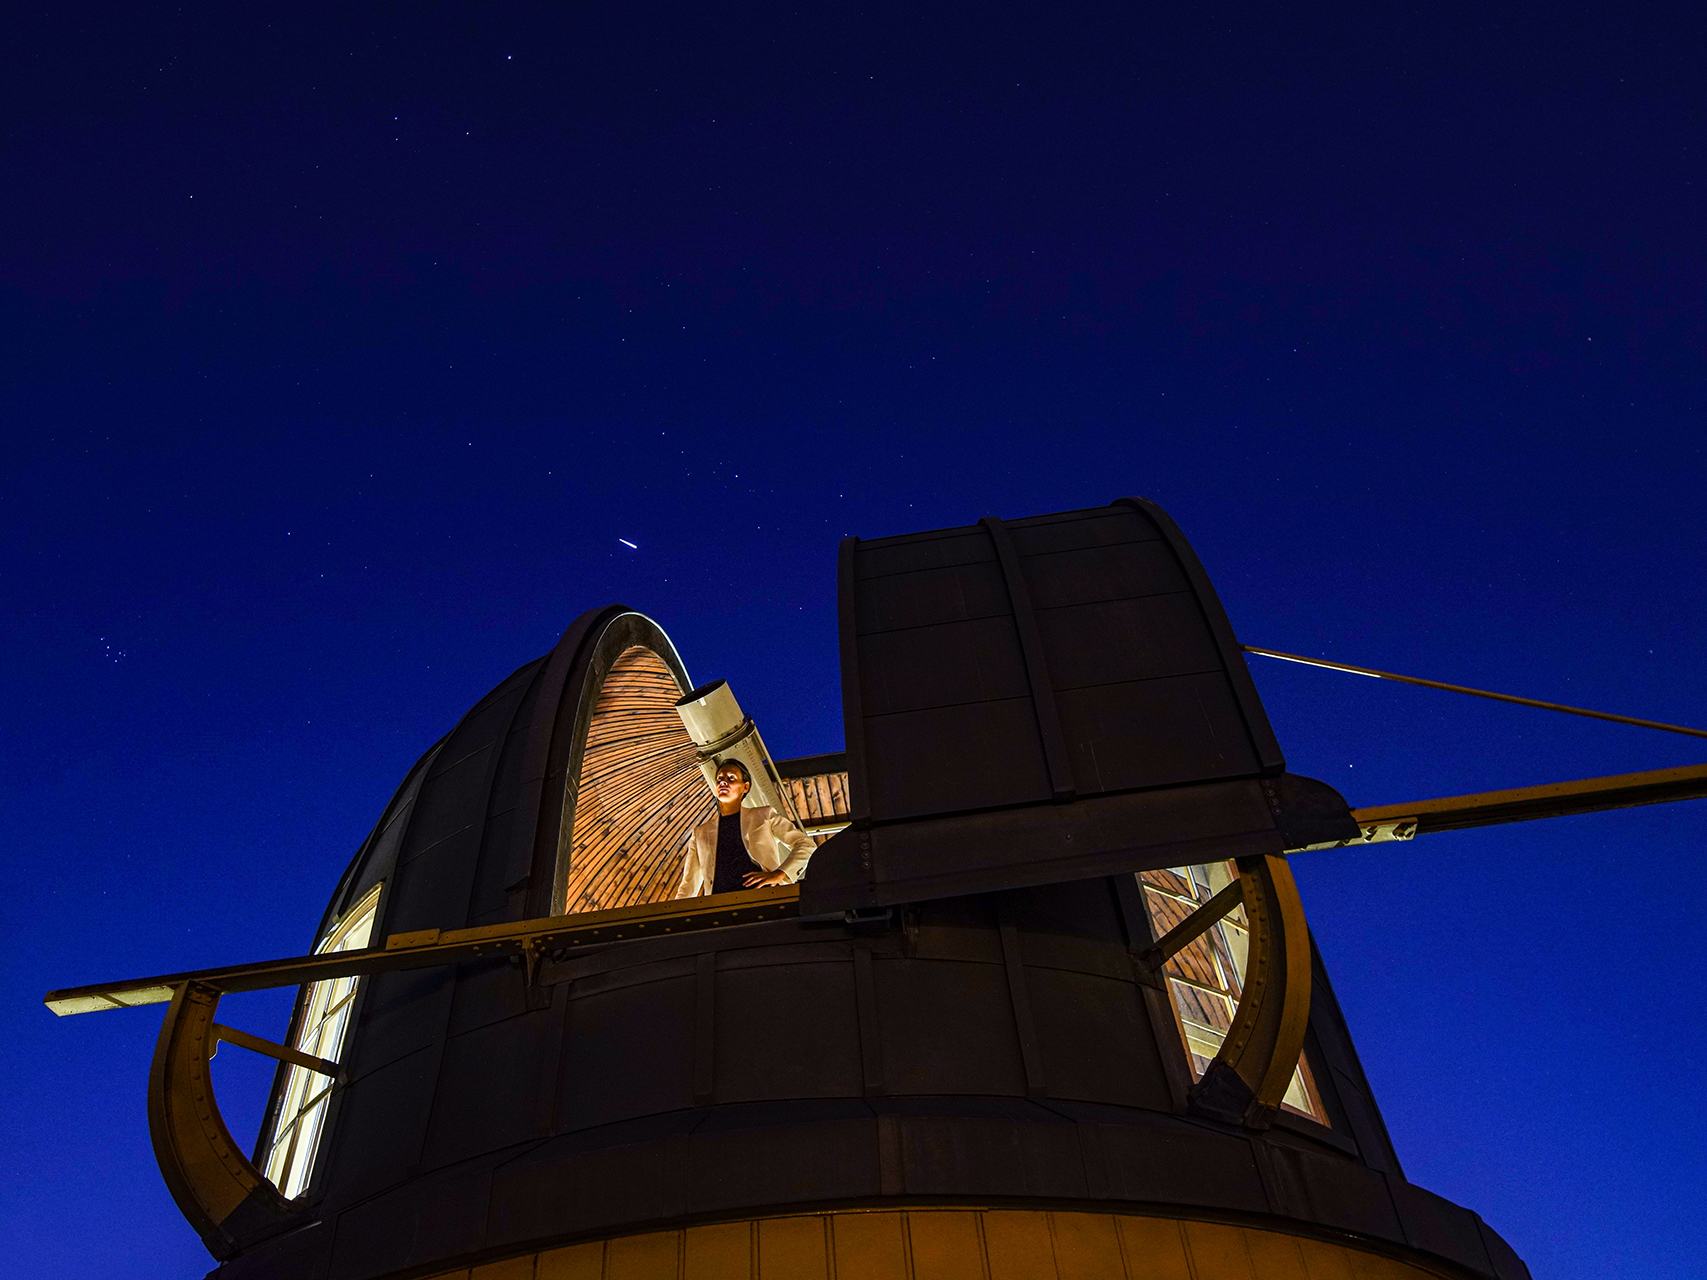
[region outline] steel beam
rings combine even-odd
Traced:
[[[391,935],[381,947],[283,959],[49,991],[43,1002],[59,1016],[170,1001],[178,988],[194,981],[223,995],[299,984],[343,976],[387,972],[511,956],[535,955],[577,947],[797,917],[799,892],[795,886],[780,886],[705,897],[451,931],[430,930]]]
[[[1443,798],[1353,809],[1352,815],[1363,831],[1357,840],[1305,846],[1314,850],[1413,838],[1417,835],[1707,797],[1707,765],[1695,765]]]
[[[342,976],[394,971],[498,957],[527,955],[639,938],[795,917],[798,912],[799,888],[788,886],[460,930],[393,935],[384,947],[275,960],[56,990],[43,997],[47,1007],[59,1016],[165,1002],[186,982],[199,982],[224,994],[287,986]],[[1411,839],[1418,835],[1651,804],[1707,798],[1707,765],[1697,765],[1352,810],[1361,830],[1357,839],[1309,846],[1288,853]]]
[[[223,1042],[342,1081],[343,1072],[338,1064],[216,1022],[211,1025],[215,1044]],[[218,1051],[216,1046],[210,1053],[210,1057]]]

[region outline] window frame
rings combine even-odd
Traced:
[[[1173,1026],[1183,1051],[1188,1084],[1195,1085],[1203,1076],[1196,1059],[1214,1060],[1221,1042],[1216,1043],[1215,1052],[1204,1055],[1193,1041],[1208,1044],[1207,1036],[1193,1036],[1178,988],[1199,991],[1202,999],[1225,1002],[1229,1027],[1243,999],[1244,974],[1248,963],[1249,928],[1242,903],[1234,907],[1158,971]],[[1234,863],[1224,862],[1165,867],[1133,874],[1151,937],[1161,937],[1176,921],[1161,920],[1152,908],[1152,897],[1179,903],[1184,919],[1239,876]],[[1295,1089],[1313,1110],[1304,1110],[1291,1101],[1283,1101],[1274,1113],[1326,1133],[1334,1133],[1335,1108],[1327,1096],[1320,1053],[1312,1053],[1312,1037],[1308,1031],[1287,1091],[1290,1096]],[[1194,949],[1205,949],[1220,981],[1220,989],[1209,987],[1181,972],[1182,957]],[[1192,896],[1188,899],[1175,888],[1145,878],[1157,874],[1167,874],[1189,885]],[[1239,995],[1233,999],[1224,970],[1230,964]],[[1213,1035],[1217,1029],[1195,1022],[1189,1023]]]
[[[312,1197],[339,1095],[338,1082],[294,1064],[282,1064],[274,1084],[274,1099],[253,1163],[288,1202],[302,1202]],[[340,1061],[359,1013],[359,999],[365,988],[358,974],[307,984],[302,988],[292,1020],[289,1041],[292,1047],[332,1061]],[[371,886],[329,926],[314,950],[315,955],[372,947],[386,897],[384,880]],[[303,1125],[313,1112],[314,1127],[306,1155],[298,1155]],[[275,1165],[282,1130],[290,1129],[290,1145],[284,1153],[282,1172]],[[366,932],[358,946],[343,945],[365,924]],[[335,1017],[334,1043],[328,1044],[326,1030]],[[322,990],[328,995],[324,1007],[315,1009]]]

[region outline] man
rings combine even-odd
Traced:
[[[815,847],[813,839],[768,807],[744,808],[742,802],[752,785],[747,770],[741,761],[730,759],[718,763],[714,784],[718,813],[692,829],[689,835],[682,874],[675,896],[681,898],[788,884],[799,880]]]

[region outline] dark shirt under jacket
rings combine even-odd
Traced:
[[[714,882],[712,888],[714,894],[745,890],[744,877],[751,872],[762,870],[751,858],[746,849],[741,834],[741,814],[739,810],[733,814],[721,815],[719,819]]]

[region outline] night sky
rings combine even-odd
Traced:
[[[658,618],[698,682],[726,676],[779,757],[841,749],[834,571],[836,542],[1149,497],[1182,524],[1244,642],[1677,723],[1707,725],[1703,414],[1707,305],[1703,36],[1687,6],[1049,6],[793,9],[506,4],[90,6],[10,6],[0,28],[0,520],[4,1018],[7,1271],[37,1276],[196,1277],[213,1264],[161,1184],[148,1143],[143,1090],[161,1008],[55,1020],[38,1003],[47,988],[305,952],[338,875],[412,762],[507,672],[547,650],[576,614],[618,600]],[[1545,1279],[1700,1277],[1707,1252],[1701,801],[1296,857],[1306,907],[1410,1180],[1481,1212]],[[1703,761],[1707,743],[1250,659],[1289,765],[1368,805]],[[230,1047],[216,1061],[223,1109],[241,1143],[253,1139],[270,1065]],[[232,998],[221,1019],[277,1038],[289,993]]]

